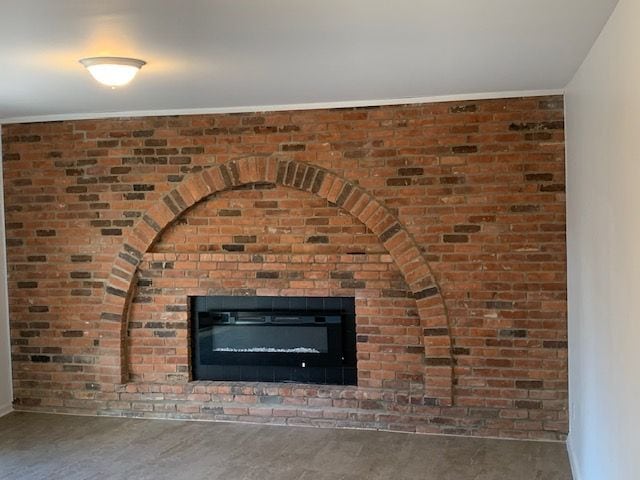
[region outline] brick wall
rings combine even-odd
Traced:
[[[16,408],[72,412],[373,427],[414,431],[538,438],[562,438],[566,431],[566,322],[563,98],[534,98],[334,110],[61,122],[2,127],[10,305]],[[319,295],[344,294],[357,297],[359,387],[319,387],[189,382],[187,296],[197,294]]]

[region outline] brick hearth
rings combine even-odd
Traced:
[[[77,121],[3,126],[3,157],[14,381],[16,408],[43,411],[382,428],[412,431],[537,438],[562,438],[566,432],[566,295],[563,104],[561,97],[534,98],[334,110]],[[356,296],[358,387],[190,381],[188,297],[194,295]]]

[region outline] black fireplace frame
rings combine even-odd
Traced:
[[[321,384],[357,385],[356,333],[355,328],[355,299],[351,297],[273,297],[199,296],[190,298],[191,310],[191,338],[192,374],[193,380],[285,382]],[[253,328],[270,328],[272,333],[276,328],[315,329],[322,329],[326,334],[327,351],[318,353],[283,352],[241,352],[213,351],[215,329],[222,326],[228,332],[247,325]]]

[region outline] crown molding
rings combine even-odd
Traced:
[[[407,97],[392,99],[362,100],[326,102],[248,106],[199,108],[145,110],[59,114],[12,117],[0,119],[0,124],[14,124],[74,120],[102,119],[107,118],[189,115],[218,114],[265,112],[306,110],[367,107],[393,105],[438,103],[445,102],[482,100],[561,95],[565,94],[563,89],[548,89],[546,90],[533,90],[511,91],[476,93],[420,97]]]

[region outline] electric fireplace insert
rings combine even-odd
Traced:
[[[353,297],[256,297],[207,296],[191,298],[193,379],[199,380],[294,382],[322,384],[353,385],[357,384],[356,357],[355,304]]]

